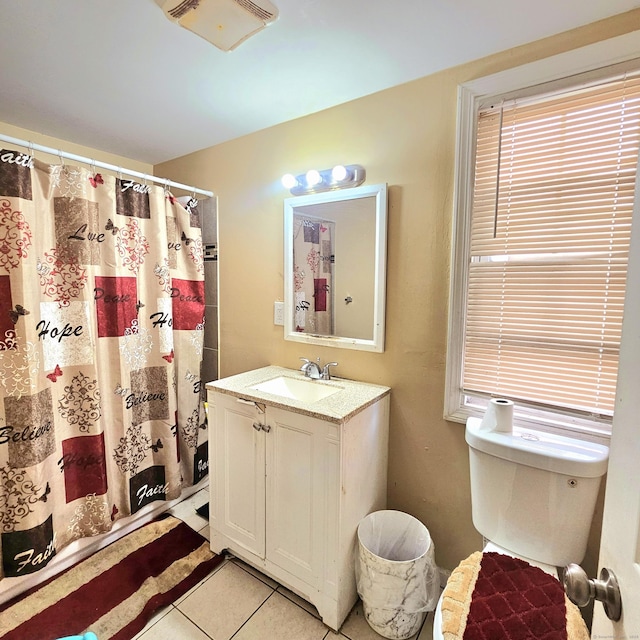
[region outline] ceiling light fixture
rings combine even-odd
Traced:
[[[247,39],[273,22],[278,18],[278,9],[268,0],[154,0],[162,9],[169,20],[197,34],[223,51],[231,51]]]
[[[330,169],[320,171],[312,169],[303,174],[295,176],[289,173],[284,175],[281,180],[282,185],[289,190],[293,196],[358,186],[363,183],[366,177],[366,171],[361,165],[338,165]]]

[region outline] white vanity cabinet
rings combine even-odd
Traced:
[[[211,548],[216,554],[226,549],[314,604],[326,625],[337,631],[357,599],[354,568],[357,525],[364,515],[386,507],[386,491],[389,397],[386,393],[342,421],[334,416],[310,415],[277,402],[218,391],[211,387],[218,382],[208,385],[210,464],[210,510]]]

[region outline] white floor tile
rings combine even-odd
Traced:
[[[234,557],[233,556],[232,561],[238,566],[263,582],[275,590],[280,586],[278,582],[269,577],[262,573],[257,569],[246,563],[238,558]]]
[[[271,588],[236,565],[232,562],[227,562],[223,567],[203,583],[186,598],[178,604],[177,608],[199,627],[215,640],[228,640],[252,615],[273,592]]]
[[[172,515],[180,519],[192,528],[197,531],[208,525],[208,521],[197,514],[195,509],[208,501],[209,493],[207,488],[199,491],[188,498],[182,501],[168,511]]]
[[[274,592],[267,600],[236,634],[233,640],[262,640],[266,639],[291,640],[323,640],[327,634],[327,629],[322,622],[277,592]]]
[[[184,595],[177,599],[172,603],[176,606],[187,598],[193,593],[201,586],[212,576],[218,571],[222,569],[224,565],[229,561],[223,560],[211,573],[188,591]]]
[[[139,636],[139,640],[209,640],[209,637],[178,610],[172,607],[169,612],[145,632]]]
[[[162,608],[155,612],[149,621],[142,630],[135,636],[134,636],[133,640],[137,640],[143,636],[146,632],[162,618],[171,612],[175,608],[171,605]]]
[[[320,619],[320,615],[314,605],[304,599],[280,584],[277,588],[278,593],[279,593],[293,602],[305,610],[316,618]]]
[[[210,541],[210,528],[208,522],[207,525],[202,528],[198,531],[204,538]]]

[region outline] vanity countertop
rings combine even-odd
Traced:
[[[390,393],[389,387],[334,377],[328,381],[323,380],[311,381],[299,371],[277,366],[268,366],[213,381],[206,384],[207,389],[283,409],[292,411],[335,423],[341,424],[379,399]],[[303,402],[293,398],[289,398],[254,389],[255,386],[281,376],[302,380],[314,384],[336,387],[340,390],[332,395],[314,402]]]

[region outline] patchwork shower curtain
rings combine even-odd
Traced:
[[[293,219],[293,253],[295,309],[294,322],[296,331],[315,334],[330,335],[334,334],[333,299],[334,248],[335,222],[296,214]]]
[[[199,386],[204,327],[204,270],[200,223],[197,207],[184,208],[164,189],[67,165],[46,165],[16,151],[0,151],[0,551],[3,577],[21,576],[41,570],[60,549],[76,539],[107,532],[119,518],[135,513],[151,502],[178,498],[183,487],[199,482],[208,472],[206,420]]]

